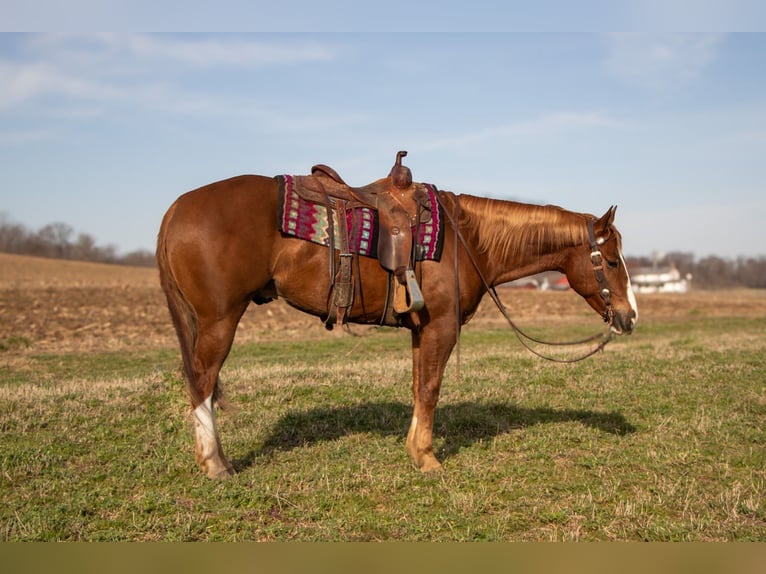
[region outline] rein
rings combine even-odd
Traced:
[[[455,285],[456,303],[458,376],[459,378],[460,343],[460,329],[462,324],[460,318],[459,286],[457,248],[459,243],[462,245],[481,281],[495,304],[514,332],[517,338],[526,349],[540,358],[557,363],[573,363],[581,361],[601,351],[614,337],[613,332],[601,333],[579,340],[562,342],[546,341],[530,336],[515,324],[499,297],[494,286],[490,286],[480,269],[476,260],[469,246],[458,228],[460,209],[459,197],[455,195],[455,207],[454,218],[444,204],[440,194],[435,194],[454,230],[455,252]],[[604,316],[605,321],[610,320],[613,315],[610,292],[603,270],[602,256],[595,235],[594,226],[595,220],[591,219],[588,223],[588,230],[592,264],[599,286],[600,294],[606,305]],[[562,359],[543,354],[533,348],[527,341],[548,346],[576,346],[599,341],[597,346],[583,355],[572,359]]]

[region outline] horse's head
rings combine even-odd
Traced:
[[[631,334],[638,319],[638,312],[628,273],[622,253],[621,236],[613,224],[616,209],[613,205],[600,219],[593,218],[588,221],[589,244],[576,247],[566,263],[564,270],[571,287],[587,301],[608,323],[615,334]]]

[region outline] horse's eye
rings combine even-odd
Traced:
[[[607,265],[611,268],[616,269],[619,265],[619,261],[617,261],[607,260]]]

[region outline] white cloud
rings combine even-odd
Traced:
[[[29,66],[22,66],[0,62],[0,84],[3,88],[0,92],[0,108],[9,106],[34,96],[43,91],[46,83],[45,64],[37,64]]]
[[[3,88],[0,92],[0,108],[16,105],[37,97],[49,94],[74,97],[92,96],[96,94],[107,92],[111,95],[117,94],[117,90],[98,84],[89,79],[78,77],[55,67],[46,62],[20,63],[10,63],[0,61],[0,84]]]
[[[325,45],[309,41],[280,42],[280,43],[240,38],[218,37],[214,39],[188,39],[183,36],[170,39],[165,36],[155,36],[142,35],[128,37],[127,48],[138,57],[164,58],[196,66],[210,67],[217,66],[228,66],[248,68],[264,65],[327,61],[334,57],[334,50]]]
[[[136,60],[148,64],[153,64],[161,61],[200,67],[226,66],[244,68],[332,60],[338,51],[330,45],[300,36],[286,36],[272,37],[245,35],[219,35],[213,36],[190,34],[141,34],[101,33],[80,35],[66,34],[49,34],[33,37],[29,45],[43,56],[61,61],[86,62],[109,60],[116,63],[123,59]]]
[[[696,80],[716,57],[723,38],[722,34],[667,34],[622,33],[608,35],[609,54],[606,64],[607,70],[622,82],[635,87],[651,91],[663,91],[682,87]]]
[[[547,115],[531,120],[505,124],[489,127],[474,131],[435,139],[425,143],[420,147],[427,150],[450,148],[461,148],[466,146],[485,143],[503,139],[528,138],[532,136],[549,136],[572,130],[603,129],[610,129],[624,126],[621,122],[602,112],[562,112]]]
[[[237,71],[273,65],[279,66],[332,60],[337,55],[334,48],[305,37],[287,36],[271,37],[230,35],[216,36],[189,35],[106,34],[45,34],[27,36],[15,58],[0,58],[0,111],[35,102],[44,97],[58,98],[55,103],[43,110],[47,115],[72,106],[77,109],[96,104],[129,103],[182,113],[216,110],[230,111],[232,102],[225,102],[210,93],[188,91],[178,84],[183,75],[225,67]]]

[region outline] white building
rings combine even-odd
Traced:
[[[668,267],[658,267],[642,268],[634,270],[630,275],[633,291],[637,293],[686,293],[689,289],[692,277],[689,273],[683,278],[674,264]]]

